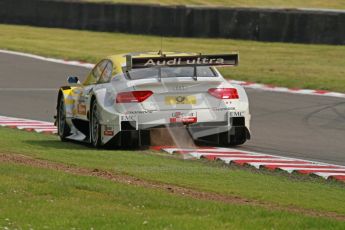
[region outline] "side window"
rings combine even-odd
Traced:
[[[106,60],[104,60],[102,61],[93,68],[95,69],[93,69],[91,74],[93,79],[92,82],[97,82],[99,81],[104,69],[105,69],[106,65],[108,61]]]
[[[99,83],[105,83],[110,82],[112,75],[113,65],[111,61],[109,60],[105,60],[105,64],[106,63],[103,71],[100,78],[99,79]]]

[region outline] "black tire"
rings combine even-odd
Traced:
[[[65,104],[63,96],[61,96],[58,103],[57,110],[57,122],[58,134],[62,142],[63,141],[67,141],[66,137],[70,135],[70,128],[66,122],[66,117]]]
[[[101,127],[99,121],[99,115],[98,106],[96,100],[94,100],[91,105],[90,120],[90,125],[89,123],[90,131],[90,141],[92,145],[93,146],[97,148],[101,147]]]

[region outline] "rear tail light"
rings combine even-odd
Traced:
[[[239,96],[236,88],[210,88],[208,91],[209,94],[219,99],[239,99]]]
[[[146,99],[150,97],[153,93],[152,91],[132,91],[130,92],[122,92],[118,93],[116,99],[116,103],[137,103],[145,101]]]

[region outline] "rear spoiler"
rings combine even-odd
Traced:
[[[237,66],[239,62],[239,53],[234,53],[232,54],[206,55],[179,56],[172,56],[150,57],[137,57],[133,58],[130,54],[126,56],[126,68],[128,71],[132,69],[144,68],[165,67],[185,67],[192,66],[190,67],[205,66]]]

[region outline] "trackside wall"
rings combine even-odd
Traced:
[[[88,30],[133,33],[185,37],[203,37],[228,38],[263,41],[305,43],[345,44],[345,11],[300,10],[296,9],[267,9],[245,8],[194,7],[127,4],[89,3],[81,2],[35,0],[0,0],[0,23],[66,28]]]

